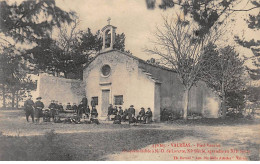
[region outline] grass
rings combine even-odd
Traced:
[[[66,134],[57,134],[53,131],[48,132],[43,136],[24,137],[16,136],[5,136],[1,135],[0,146],[0,160],[45,160],[88,160],[92,161],[97,160],[105,160],[107,155],[123,151],[124,150],[134,150],[139,149],[148,145],[174,140],[180,138],[185,136],[183,135],[192,135],[192,132],[185,132],[185,133],[181,130],[172,131],[167,130],[151,129],[134,129],[134,130],[114,132],[85,133]]]
[[[88,160],[92,161],[97,160],[109,160],[111,155],[119,153],[123,151],[134,150],[144,148],[152,144],[168,142],[190,142],[196,144],[196,142],[215,143],[219,143],[225,147],[229,148],[246,149],[251,151],[247,156],[249,160],[259,160],[260,141],[259,140],[259,120],[235,119],[211,119],[189,120],[185,121],[181,120],[165,123],[146,125],[131,126],[127,124],[117,125],[107,123],[103,123],[99,125],[73,124],[67,124],[41,123],[39,126],[31,123],[26,123],[23,111],[13,111],[0,111],[0,131],[4,132],[0,134],[0,160],[21,160],[25,161],[30,160],[36,161],[40,160],[44,161],[49,160]]]

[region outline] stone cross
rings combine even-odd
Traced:
[[[108,25],[110,25],[111,18],[110,17],[107,19]]]

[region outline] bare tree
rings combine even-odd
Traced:
[[[148,52],[155,55],[159,55],[163,60],[165,65],[176,71],[179,78],[184,87],[183,102],[183,118],[187,120],[188,98],[189,92],[191,88],[199,79],[200,72],[203,67],[202,60],[202,56],[205,46],[209,43],[214,43],[218,39],[221,34],[219,31],[216,31],[217,28],[212,28],[211,32],[206,34],[201,37],[196,33],[199,27],[196,23],[185,20],[182,20],[178,15],[177,19],[164,17],[164,23],[161,29],[157,28],[157,31],[155,35],[156,39],[153,43],[154,43],[154,48],[145,50]]]

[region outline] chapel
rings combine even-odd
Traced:
[[[162,109],[167,108],[168,110],[172,110],[176,112],[180,112],[182,108],[183,94],[183,87],[175,71],[159,65],[153,62],[147,62],[131,54],[114,49],[113,46],[115,42],[116,31],[116,27],[109,24],[101,29],[102,34],[103,44],[101,52],[97,55],[94,58],[84,69],[83,74],[83,84],[86,96],[90,104],[91,99],[94,100],[100,117],[106,117],[109,104],[116,106],[121,106],[123,110],[133,105],[136,110],[137,115],[141,107],[143,107],[147,110],[148,106],[153,111],[153,121],[160,121],[160,113]],[[200,113],[206,117],[217,117],[218,113],[219,101],[218,97],[203,82],[199,82],[196,86],[192,87],[189,96],[188,108],[189,112]]]

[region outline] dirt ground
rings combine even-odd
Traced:
[[[25,122],[24,112],[20,110],[10,110],[8,111],[0,111],[0,132],[2,132],[0,139],[0,160],[95,160],[152,160],[165,160],[169,161],[176,160],[180,161],[185,160],[212,160],[216,161],[221,160],[227,161],[244,160],[259,160],[260,152],[260,124],[259,120],[222,120],[214,119],[200,120],[178,121],[167,123],[155,123],[147,125],[139,124],[135,126],[126,124],[118,125],[114,125],[110,122],[102,121],[100,125],[86,124],[43,123],[37,124]],[[50,131],[54,132],[54,141],[50,135]],[[42,147],[41,151],[36,148],[40,143]],[[47,141],[45,145],[41,143]],[[51,149],[45,148],[46,147],[51,147]]]

